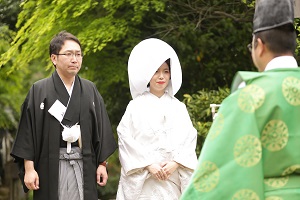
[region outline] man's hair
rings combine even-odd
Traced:
[[[62,31],[59,33],[51,40],[49,48],[49,52],[50,56],[53,54],[58,54],[64,44],[65,41],[68,40],[72,40],[79,44],[80,48],[81,46],[80,41],[79,41],[77,37],[76,37],[70,33],[66,31]]]
[[[293,27],[293,25],[289,24],[287,24],[282,26],[264,31],[259,32],[255,33],[255,44],[257,40],[257,38],[260,38],[270,51],[277,56],[279,56],[283,54],[290,53],[294,54],[297,45],[296,40],[296,33]]]

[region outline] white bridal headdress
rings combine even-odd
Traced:
[[[150,38],[142,41],[135,46],[132,51],[129,57],[128,64],[128,71],[130,90],[133,99],[144,92],[148,90],[147,86],[155,72],[166,60],[170,58],[171,79],[167,88],[169,94],[173,96],[177,93],[181,86],[182,80],[182,75],[181,66],[177,54],[171,46],[165,42],[159,39],[154,38]]]

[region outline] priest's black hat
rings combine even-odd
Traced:
[[[253,23],[253,33],[255,33],[275,28],[283,25],[290,24],[291,24],[291,28],[295,28],[293,27],[294,19],[294,7],[293,0],[256,0],[256,4]]]

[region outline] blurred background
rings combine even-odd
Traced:
[[[181,89],[175,96],[186,104],[193,123],[198,132],[197,154],[199,155],[204,141],[212,122],[210,103],[220,104],[224,98],[230,94],[230,85],[236,72],[241,70],[256,71],[251,59],[251,55],[246,47],[252,40],[252,23],[255,1],[247,0],[99,0],[0,0],[0,200],[11,200],[32,199],[32,194],[24,194],[19,182],[16,167],[9,155],[20,117],[20,107],[29,89],[34,82],[50,75],[54,70],[49,57],[49,42],[54,35],[63,30],[70,32],[80,39],[84,53],[83,64],[79,75],[94,82],[104,99],[117,141],[116,128],[131,98],[129,90],[127,67],[127,61],[132,48],[139,42],[144,39],[153,37],[162,39],[171,45],[177,53],[181,62],[183,74],[183,81]],[[108,160],[109,181],[105,187],[99,188],[99,199],[114,199],[117,189],[120,171],[120,164],[118,158],[118,150]],[[298,47],[295,53],[296,60],[300,63],[300,0],[295,0],[295,26],[298,31]]]

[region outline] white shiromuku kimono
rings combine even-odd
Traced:
[[[197,131],[193,126],[185,105],[177,99],[166,93],[160,98],[149,92],[144,92],[143,94],[130,101],[120,123],[117,128],[119,145],[119,158],[122,166],[120,179],[117,196],[117,200],[134,200],[138,199],[169,200],[177,200],[188,183],[191,176],[197,164],[197,157],[195,151],[196,145]],[[145,167],[154,163],[160,163],[164,161],[174,161],[181,164],[168,179],[164,181],[155,179]]]

